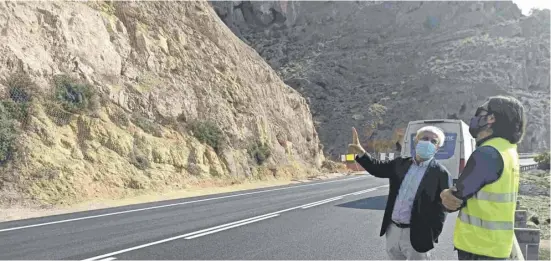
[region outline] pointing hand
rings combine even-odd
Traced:
[[[365,153],[365,151],[361,145],[360,144],[360,143],[356,129],[353,126],[352,131],[353,136],[352,139],[352,144],[349,144],[348,147],[348,153],[351,154],[361,154]]]

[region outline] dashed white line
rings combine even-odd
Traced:
[[[194,203],[209,201],[228,198],[257,194],[276,191],[303,187],[320,185],[325,184],[337,182],[348,181],[363,178],[366,176],[361,176],[347,179],[342,179],[330,181],[311,184],[300,185],[289,187],[273,189],[244,193],[225,196],[184,202],[170,204],[150,207],[116,212],[103,214],[70,219],[41,223],[30,225],[15,227],[10,228],[0,229],[0,232],[4,232],[24,229],[44,226],[64,223],[77,221],[97,218],[110,216],[130,213],[148,210],[164,208],[189,204]]]
[[[247,224],[252,223],[271,218],[279,216],[279,214],[293,210],[306,207],[313,206],[313,204],[320,204],[327,203],[328,200],[335,201],[343,198],[366,190],[350,193],[332,198],[303,205],[298,206],[262,215],[246,219],[225,224],[182,235],[177,236],[161,240],[148,243],[102,255],[90,258],[83,260],[84,261],[99,261],[104,258],[112,257],[112,256],[160,244],[184,238],[185,239],[192,239],[197,237],[206,235],[218,232]],[[380,188],[388,187],[388,185],[383,185],[370,189],[371,192]]]

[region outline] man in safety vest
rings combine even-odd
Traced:
[[[470,132],[477,142],[477,148],[470,157],[455,186],[440,193],[443,205],[450,211],[460,210],[456,222],[454,234],[454,247],[458,251],[458,260],[497,260],[510,258],[514,237],[514,223],[517,195],[519,184],[519,159],[517,151],[517,145],[522,139],[525,129],[525,118],[523,105],[516,99],[511,97],[496,96],[491,98],[478,108],[470,123]]]

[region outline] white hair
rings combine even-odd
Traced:
[[[437,145],[441,148],[444,144],[445,140],[445,136],[444,132],[440,128],[433,126],[424,126],[417,131],[416,135],[416,139],[418,139],[423,133],[428,132],[437,135],[439,144]]]

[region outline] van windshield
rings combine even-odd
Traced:
[[[438,151],[435,156],[435,159],[440,160],[445,160],[450,158],[454,156],[455,149],[456,145],[457,133],[445,132],[445,140],[444,144]],[[415,156],[415,133],[411,134],[410,141],[411,139],[410,145],[411,144],[410,148],[412,157],[414,154]]]

